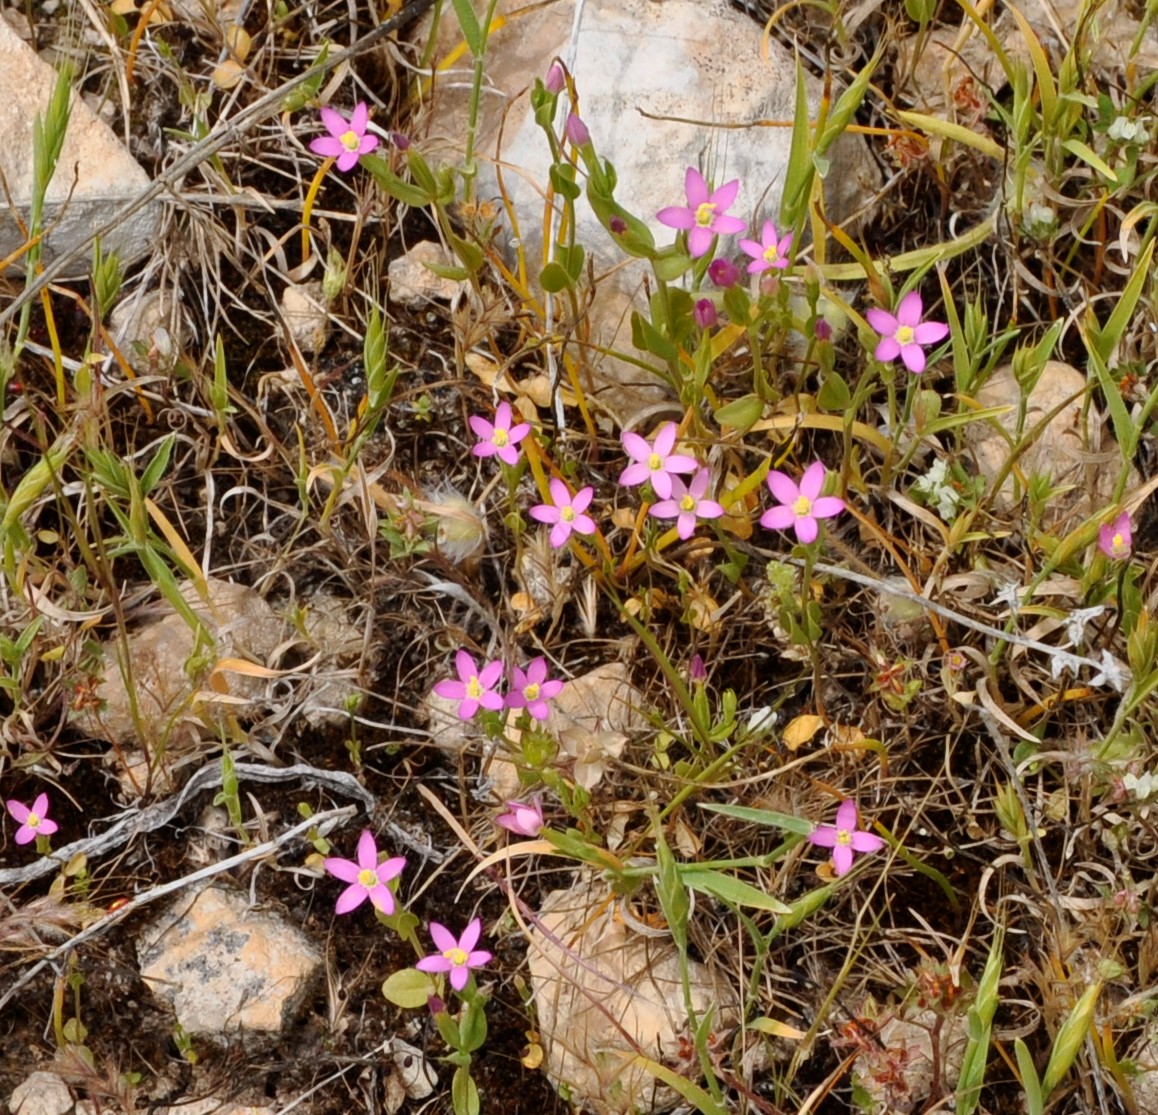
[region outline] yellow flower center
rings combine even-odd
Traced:
[[[560,509],[560,516],[563,521],[568,522],[572,522],[575,518],[575,511],[570,505]]]
[[[652,452],[649,457],[647,463],[649,470],[656,471],[662,469],[663,461],[659,454]]]
[[[778,247],[775,243],[766,248],[763,253],[763,258],[770,263],[776,263],[780,258]]]
[[[524,688],[524,697],[529,701],[535,701],[539,696],[541,686],[537,683],[529,683]]]
[[[480,698],[483,692],[483,688],[477,676],[472,676],[465,686],[467,696],[472,699],[476,700]]]
[[[448,960],[456,967],[462,967],[467,965],[468,961],[468,954],[461,948],[455,947],[444,952],[443,956]]]
[[[693,512],[696,507],[696,500],[689,494],[685,494],[681,499],[679,503],[680,509],[685,512]]]
[[[495,429],[492,435],[492,444],[499,448],[506,447],[509,441],[508,432],[502,429]]]
[[[810,515],[812,511],[812,501],[801,494],[792,504],[792,509],[797,517],[804,517]]]
[[[30,812],[25,823],[30,828],[34,829],[38,828],[41,822],[41,818],[37,814]]]
[[[895,340],[903,346],[911,345],[914,340],[914,327],[903,325],[898,327],[895,333]]]
[[[348,130],[339,138],[339,142],[349,151],[357,151],[360,145],[361,139],[353,130]]]
[[[840,829],[837,833],[837,844],[846,846],[851,844],[852,834],[849,830]]]
[[[1112,538],[1112,549],[1116,552],[1121,552],[1125,547],[1125,541],[1121,532],[1116,532]]]
[[[357,882],[365,888],[369,889],[379,885],[380,881],[377,874],[376,870],[368,869],[363,869],[358,872]]]
[[[696,207],[695,218],[696,224],[702,227],[706,227],[710,225],[715,216],[716,204],[712,202],[705,202]]]

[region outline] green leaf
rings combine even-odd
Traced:
[[[485,1009],[485,1000],[476,997],[468,1003],[460,1023],[461,1044],[460,1049],[465,1052],[472,1052],[478,1049],[484,1044],[487,1034],[487,1023]]]
[[[756,887],[732,876],[708,869],[680,867],[680,876],[686,886],[698,891],[714,895],[735,906],[744,906],[783,915],[792,914],[791,907]]]
[[[775,811],[742,806],[700,802],[698,807],[737,819],[755,823],[774,826],[788,832],[792,832],[802,836],[811,835],[814,825],[806,819]]]
[[[764,402],[756,394],[749,394],[736,399],[714,411],[713,415],[717,423],[722,427],[727,426],[742,432],[748,431],[763,414]]]
[[[573,281],[561,264],[553,261],[547,264],[540,273],[539,280],[541,286],[546,293],[556,294],[573,286]]]
[[[1032,1056],[1024,1042],[1021,1038],[1016,1038],[1014,1044],[1015,1052],[1026,1101],[1027,1115],[1042,1115],[1044,1107],[1041,1085],[1034,1065]]]
[[[1105,177],[1110,183],[1118,184],[1118,177],[1114,170],[1086,144],[1075,138],[1068,138],[1061,143],[1063,148],[1092,167]]]
[[[846,411],[851,403],[851,391],[846,381],[838,373],[832,372],[825,379],[817,395],[817,402],[822,410],[840,412]]]
[[[655,355],[666,362],[673,363],[677,360],[679,355],[677,346],[660,332],[642,315],[633,311],[632,316],[632,342],[637,348]]]
[[[470,0],[452,0],[453,7],[466,43],[472,54],[477,57],[485,51],[486,39]]]
[[[802,63],[798,55],[796,61],[796,77],[795,108],[791,142],[780,211],[780,222],[785,229],[796,229],[803,217],[806,203],[810,193],[815,169],[812,159],[812,137],[807,90]]]
[[[1102,988],[1102,981],[1096,981],[1086,989],[1059,1030],[1041,1084],[1042,1100],[1047,1099],[1071,1068],[1089,1030],[1097,1000]]]
[[[144,471],[140,481],[142,493],[147,494],[154,488],[164,474],[168,466],[175,441],[175,434],[170,434],[163,439],[156,452]]]
[[[455,1115],[479,1115],[480,1109],[480,1103],[478,1089],[467,1068],[459,1067],[455,1072],[452,1082],[452,1101]]]
[[[956,1091],[957,1115],[973,1115],[979,1104],[981,1089],[984,1083],[990,1044],[991,1025],[999,1000],[999,983],[1002,967],[1003,932],[995,934],[984,971],[978,985],[974,1002],[968,1011],[967,1022],[968,1042],[964,1053]]]
[[[655,836],[658,872],[655,884],[658,897],[674,941],[682,957],[687,953],[687,928],[690,905],[686,889],[677,864],[664,838],[661,824],[656,820],[653,825]]]
[[[384,997],[390,1002],[403,1009],[417,1009],[426,1006],[430,997],[437,992],[434,983],[429,975],[414,968],[404,968],[393,973],[383,982],[381,990]]]
[[[386,194],[403,204],[417,208],[428,206],[433,200],[433,190],[428,191],[403,179],[393,172],[379,156],[366,155],[361,158],[361,164],[371,175],[380,189]]]

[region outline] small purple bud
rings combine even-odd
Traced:
[[[704,683],[707,679],[707,671],[703,660],[700,654],[695,653],[690,661],[688,669],[689,679],[695,683]]]
[[[445,1001],[437,995],[431,994],[428,998],[428,1007],[432,1015],[436,1016],[446,1011],[447,1007]]]
[[[715,258],[708,267],[708,278],[718,287],[722,289],[732,288],[740,279],[740,271],[737,265],[725,258]]]
[[[405,151],[409,149],[410,145],[410,140],[408,136],[398,131],[391,131],[390,136],[391,141],[398,151]]]
[[[588,128],[576,113],[569,113],[565,125],[565,134],[572,144],[578,147],[587,146],[591,141],[590,134]]]
[[[627,230],[627,223],[622,217],[616,216],[612,216],[609,221],[610,231],[616,235],[623,235]]]
[[[818,318],[814,325],[814,332],[816,339],[822,342],[826,342],[831,340],[833,335],[833,330],[831,325],[825,318]]]
[[[706,330],[712,328],[718,320],[718,314],[714,303],[709,299],[705,298],[697,301],[694,308],[693,315],[695,322],[701,329]]]
[[[544,85],[548,92],[557,96],[565,87],[565,72],[561,63],[556,59],[551,64],[544,78]]]

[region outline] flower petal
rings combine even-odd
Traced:
[[[346,172],[350,170],[357,164],[359,157],[359,153],[355,151],[347,151],[338,156],[336,164],[339,171]]]
[[[338,140],[328,135],[316,137],[310,141],[309,148],[315,154],[328,158],[336,158],[345,152],[346,148]]]
[[[868,323],[877,333],[886,336],[892,336],[900,325],[897,318],[881,308],[873,307],[867,310],[865,316]]]
[[[699,258],[706,254],[711,247],[715,235],[710,228],[697,225],[688,232],[688,252],[692,258]]]
[[[562,521],[558,521],[552,529],[549,536],[549,542],[553,548],[558,549],[564,546],[570,536],[572,524]]]
[[[850,846],[856,851],[862,853],[870,853],[878,851],[884,847],[885,841],[880,837],[874,834],[862,831],[852,833]]]
[[[887,336],[882,338],[875,348],[874,354],[874,358],[883,363],[888,363],[894,361],[901,352],[901,345],[893,336]]]
[[[772,495],[781,503],[787,505],[793,505],[801,493],[798,485],[788,476],[778,470],[772,470],[767,474],[766,482]]]
[[[345,117],[331,107],[323,106],[320,110],[320,117],[323,125],[334,139],[340,139],[349,128],[349,123]]]
[[[950,333],[949,327],[946,323],[934,321],[926,321],[917,325],[914,330],[914,341],[920,345],[930,345],[938,343]]]
[[[746,222],[739,218],[725,214],[721,214],[714,219],[711,225],[712,230],[719,235],[730,235],[742,231],[747,227]]]
[[[571,500],[571,494],[565,482],[559,478],[553,476],[549,481],[549,490],[552,501],[557,508],[561,508],[569,505]]]
[[[818,846],[827,848],[836,846],[838,835],[837,829],[831,825],[821,825],[808,835],[808,839],[811,843]]]
[[[594,496],[594,486],[586,486],[578,491],[571,500],[571,508],[578,514],[582,513],[588,508],[592,501]]]
[[[686,207],[671,206],[660,210],[656,216],[657,221],[667,227],[686,231],[695,227],[695,216],[694,211]]]
[[[453,966],[450,960],[440,954],[435,954],[421,959],[414,965],[418,970],[430,973],[436,973],[449,971]]]
[[[360,836],[356,853],[357,862],[362,869],[369,870],[376,870],[378,862],[378,853],[375,839],[373,834],[369,829],[365,829]]]
[[[796,515],[792,508],[786,505],[779,505],[765,511],[760,519],[761,525],[767,529],[782,530],[792,527],[796,520]]]
[[[529,516],[536,521],[548,524],[554,524],[559,522],[560,514],[558,508],[547,504],[539,504],[530,508],[528,512]]]
[[[437,695],[445,699],[452,700],[460,700],[464,697],[466,692],[464,683],[451,679],[443,679],[436,683],[433,687],[432,691]]]
[[[643,463],[645,467],[653,449],[644,438],[637,433],[630,431],[625,431],[620,438],[625,451],[633,461]],[[657,452],[659,439],[657,436]],[[662,430],[660,436],[664,435]]]
[[[919,324],[922,313],[922,301],[919,291],[912,290],[903,297],[897,307],[896,315],[899,323],[903,326],[915,327]]]
[[[689,208],[693,209],[710,199],[707,184],[703,177],[697,169],[689,166],[685,174],[685,193]]]
[[[463,951],[469,953],[478,942],[481,935],[482,924],[481,919],[476,917],[466,926],[457,943],[457,947]]]
[[[798,541],[804,544],[810,544],[816,540],[819,530],[817,521],[812,515],[795,518],[795,530]]]
[[[401,874],[407,862],[405,857],[399,856],[388,859],[378,866],[377,873],[380,880],[384,882],[391,880]]]
[[[500,678],[503,672],[504,665],[502,659],[497,659],[486,664],[478,673],[478,681],[485,688],[489,689],[493,688]]]
[[[335,913],[340,915],[348,913],[360,906],[366,899],[369,893],[367,889],[359,884],[355,883],[344,890],[337,900],[335,907]]]
[[[852,867],[854,856],[853,851],[850,846],[839,844],[834,847],[832,854],[832,860],[835,872],[837,876],[842,876],[848,872]]]
[[[337,857],[326,857],[323,862],[323,866],[326,872],[343,882],[350,883],[355,882],[361,870],[358,864],[351,860]]]
[[[449,982],[454,990],[460,992],[466,987],[470,977],[469,969],[464,966],[452,966],[450,971]]]
[[[823,496],[814,501],[812,507],[812,515],[817,518],[828,518],[839,514],[845,510],[845,502],[838,497],[830,496]]]
[[[350,129],[361,138],[366,131],[369,118],[369,109],[367,103],[359,101],[355,106],[352,113],[350,121]]]
[[[428,928],[432,940],[440,953],[452,950],[458,947],[458,941],[452,932],[440,923],[431,921]]]
[[[736,199],[740,185],[739,179],[733,179],[716,189],[710,196],[709,200],[716,205],[718,210],[722,211],[730,208]]]
[[[762,261],[764,247],[756,241],[748,239],[742,239],[738,242],[740,248],[747,254],[757,260]]]
[[[901,355],[902,361],[907,369],[914,374],[921,374],[926,369],[926,357],[923,349],[917,344],[901,346]]]
[[[28,818],[32,811],[29,807],[18,801],[14,800],[10,800],[6,803],[8,811],[17,822],[24,823]]]
[[[467,967],[471,969],[481,967],[488,963],[493,959],[493,955],[490,951],[484,950],[469,951]]]
[[[368,894],[373,906],[388,916],[394,915],[396,906],[394,896],[388,887],[380,884],[369,889]]]
[[[857,828],[858,811],[856,803],[853,799],[845,799],[838,808],[835,823],[838,830],[851,831]]]
[[[810,503],[818,498],[824,485],[826,470],[824,464],[817,459],[806,469],[801,479],[799,487],[801,496],[805,497]]]

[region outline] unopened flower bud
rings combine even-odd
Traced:
[[[586,125],[576,113],[569,113],[565,125],[565,133],[568,140],[577,147],[587,146],[591,141],[590,133]]]
[[[708,267],[708,277],[718,288],[725,289],[732,287],[739,281],[740,271],[736,264],[726,258],[715,258]]]
[[[693,315],[695,322],[701,329],[706,330],[712,328],[718,320],[718,314],[714,303],[709,299],[704,298],[697,301],[694,306]]]
[[[559,61],[555,59],[551,64],[544,78],[544,85],[548,92],[555,95],[559,94],[565,87],[565,70]]]

